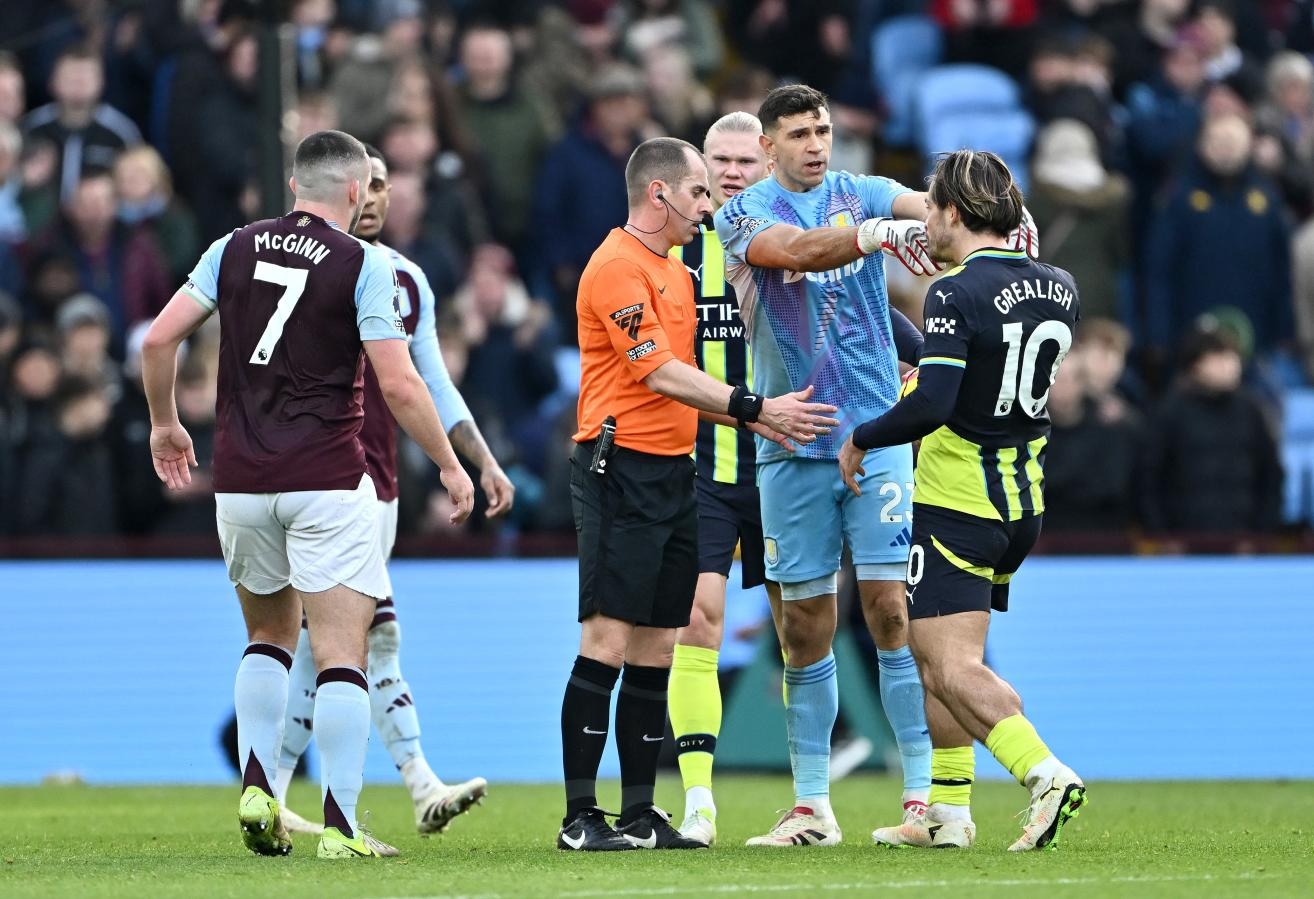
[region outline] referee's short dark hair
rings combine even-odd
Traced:
[[[940,156],[929,179],[930,202],[942,208],[952,205],[957,209],[965,226],[972,233],[987,232],[1006,236],[1020,225],[1023,214],[1023,195],[1006,164],[999,156],[991,152],[963,149]]]
[[[674,186],[690,174],[691,167],[687,151],[692,151],[695,157],[702,158],[697,149],[687,141],[670,137],[660,137],[644,141],[633,151],[626,165],[625,174],[628,201],[630,208],[636,208],[642,203],[649,184],[659,180]]]
[[[781,118],[804,113],[818,113],[829,104],[825,94],[804,84],[791,84],[778,87],[770,91],[760,107],[757,116],[761,123],[764,131],[770,131],[777,127]]]
[[[337,188],[358,177],[368,179],[368,157],[364,146],[358,139],[343,131],[326,130],[313,133],[302,140],[295,151],[293,170],[299,198],[326,201],[334,201]]]

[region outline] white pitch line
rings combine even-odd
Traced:
[[[1073,886],[1107,884],[1146,884],[1180,882],[1221,882],[1267,880],[1280,875],[1264,874],[1210,875],[1187,875],[1002,879],[983,878],[977,879],[888,881],[882,882],[783,884],[725,884],[699,886],[698,891],[702,893],[765,893],[803,891],[842,891],[888,889],[919,889],[964,886]],[[552,894],[563,899],[588,899],[592,897],[681,895],[690,892],[687,886],[573,891]],[[520,894],[480,893],[476,894],[440,894],[423,896],[383,897],[378,899],[517,899]]]

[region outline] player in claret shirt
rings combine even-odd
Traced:
[[[415,367],[428,388],[450,440],[457,452],[480,471],[480,483],[488,499],[487,515],[491,517],[509,512],[514,498],[514,488],[489,449],[461,395],[452,382],[441,355],[436,327],[435,296],[421,267],[379,241],[388,212],[390,189],[387,164],[378,149],[365,145],[370,159],[370,177],[362,214],[352,233],[386,252],[397,274],[401,318]],[[372,720],[412,797],[417,830],[423,835],[439,832],[483,797],[488,785],[482,776],[449,786],[431,768],[421,748],[419,718],[413,695],[399,665],[401,634],[389,576],[386,597],[379,601],[369,630],[368,678]],[[360,434],[379,504],[379,542],[386,565],[395,543],[398,511],[397,462],[397,422],[390,413],[371,365],[366,361],[364,384],[364,422]],[[277,797],[283,804],[295,769],[310,740],[315,697],[314,666],[304,631],[294,658],[284,739],[275,788]],[[292,832],[321,833],[322,827],[283,807],[283,821]]]
[[[228,572],[242,605],[249,641],[237,673],[235,693],[239,756],[243,769],[239,822],[246,846],[260,855],[288,854],[291,848],[273,789],[288,697],[289,673],[304,606],[317,674],[314,725],[321,751],[324,829],[317,853],[326,858],[375,857],[391,849],[359,830],[355,817],[371,715],[366,670],[367,634],[377,603],[390,592],[378,537],[378,503],[361,442],[363,368],[368,355],[390,412],[436,464],[456,507],[453,522],[469,517],[474,487],[456,458],[428,391],[411,361],[399,305],[397,280],[387,253],[348,234],[364,207],[370,168],[364,145],[346,133],[322,130],[305,138],[296,150],[291,188],[297,199],[291,213],[241,228],[214,243],[147,333],[142,352],[143,378],[152,420],[150,444],[157,475],[173,490],[187,484],[196,461],[190,437],[178,420],[174,396],[177,348],[213,313],[220,314],[220,349],[214,463],[218,531]]]

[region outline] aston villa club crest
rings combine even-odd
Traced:
[[[302,215],[295,224],[299,227],[304,227],[309,224],[311,220],[308,215]]]

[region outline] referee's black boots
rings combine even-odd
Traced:
[[[609,825],[602,810],[596,807],[590,807],[579,810],[572,818],[565,819],[557,841],[557,848],[563,850],[586,851],[620,851],[638,848]]]

